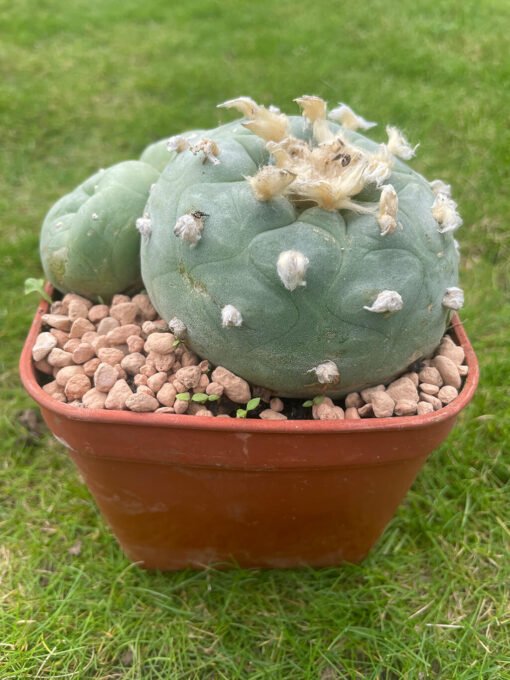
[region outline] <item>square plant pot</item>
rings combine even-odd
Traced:
[[[362,560],[383,532],[428,456],[447,437],[459,413],[472,399],[478,380],[478,363],[458,316],[452,317],[451,334],[464,349],[469,372],[458,398],[438,411],[426,415],[359,420],[294,420],[281,421],[204,418],[171,414],[151,414],[78,408],[56,401],[42,390],[31,357],[32,346],[41,329],[41,317],[47,310],[48,304],[41,301],[19,360],[21,379],[28,393],[39,405],[44,419],[56,438],[64,444],[126,555],[147,569],[169,570],[204,567],[208,565],[278,568],[335,565]]]

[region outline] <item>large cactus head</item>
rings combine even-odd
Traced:
[[[141,286],[139,249],[140,236],[134,227],[137,219],[141,214],[148,197],[150,187],[158,178],[159,172],[147,163],[138,161],[126,161],[96,173],[71,192],[63,197],[50,209],[43,222],[40,241],[40,254],[46,278],[61,292],[75,292],[92,299],[100,298],[106,301],[115,293],[137,291]]]
[[[148,229],[142,240],[142,276],[148,292],[159,313],[168,320],[175,316],[187,329],[187,342],[197,353],[255,383],[285,396],[305,396],[323,392],[336,396],[393,378],[417,359],[431,353],[440,341],[452,309],[460,307],[462,292],[457,287],[458,254],[452,232],[462,223],[444,182],[429,183],[398,158],[410,159],[415,153],[398,130],[387,127],[388,141],[380,145],[353,131],[372,126],[343,105],[329,113],[342,124],[328,121],[325,101],[314,96],[298,99],[304,115],[290,117],[243,97],[223,104],[241,110],[245,118],[179,142],[180,153],[165,169],[152,190],[146,209]]]

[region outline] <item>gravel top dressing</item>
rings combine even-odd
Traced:
[[[167,322],[160,319],[146,294],[114,296],[111,306],[93,303],[82,297],[71,293],[52,303],[49,313],[43,316],[44,330],[37,338],[32,354],[44,390],[55,399],[77,408],[124,410],[213,417],[259,418],[276,420],[313,418],[317,420],[375,418],[397,416],[420,415],[439,410],[457,397],[469,368],[464,363],[464,351],[446,333],[433,356],[417,361],[400,377],[387,385],[379,384],[335,400],[320,394],[309,400],[282,398],[261,387],[250,384],[224,367],[212,365],[188,349],[177,328],[170,328]]]

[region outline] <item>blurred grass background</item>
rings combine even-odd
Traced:
[[[508,330],[510,230],[507,223],[510,153],[510,60],[508,48],[510,5],[504,0],[422,0],[343,2],[196,0],[180,3],[157,0],[74,0],[65,4],[52,0],[0,0],[0,179],[0,285],[0,451],[0,679],[40,678],[151,679],[430,679],[510,678],[509,458],[510,418]],[[400,126],[420,148],[413,166],[431,179],[438,177],[452,184],[465,222],[458,235],[462,248],[462,283],[467,299],[462,316],[481,362],[482,380],[477,396],[449,439],[432,457],[372,555],[362,565],[323,570],[142,573],[123,558],[61,447],[45,432],[38,434],[18,421],[20,410],[34,407],[19,385],[16,362],[37,301],[22,296],[24,278],[42,275],[38,255],[38,228],[50,204],[98,168],[138,155],[149,142],[189,128],[210,127],[231,117],[214,106],[241,93],[295,112],[291,99],[304,93],[321,95],[333,105],[344,100],[366,118],[381,123],[372,136],[382,141],[386,122]]]

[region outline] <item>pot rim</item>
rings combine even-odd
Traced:
[[[371,432],[425,428],[457,416],[473,397],[479,380],[479,368],[477,358],[457,313],[452,315],[448,329],[452,331],[465,352],[465,359],[469,370],[463,387],[457,398],[439,410],[424,415],[404,416],[395,416],[384,418],[329,420],[276,420],[224,418],[197,418],[189,415],[146,413],[114,410],[77,408],[56,400],[46,393],[38,383],[31,355],[33,345],[37,336],[41,331],[43,313],[47,313],[49,306],[48,302],[41,299],[22,350],[19,365],[20,376],[24,387],[29,394],[41,407],[69,420],[94,422],[103,424],[130,425],[153,427],[168,427],[177,429],[247,433],[268,433],[295,434],[320,433],[329,434],[353,432]],[[44,289],[51,295],[54,290],[48,283]]]

